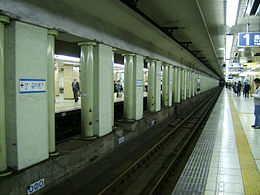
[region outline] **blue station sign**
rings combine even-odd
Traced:
[[[238,33],[238,47],[260,47],[260,33],[258,32],[254,33]]]

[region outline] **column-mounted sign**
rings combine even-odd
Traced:
[[[137,87],[143,87],[143,80],[137,80]]]
[[[238,47],[260,47],[260,33],[258,32],[252,33],[252,32],[250,33],[238,33]]]
[[[19,82],[20,88],[20,93],[45,93],[46,91],[46,80],[44,79],[20,79],[20,84]]]

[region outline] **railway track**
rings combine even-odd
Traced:
[[[164,183],[171,177],[174,175],[173,169],[174,169],[176,164],[181,158],[182,154],[189,145],[194,135],[202,125],[205,125],[207,117],[210,113],[211,110],[219,95],[220,91],[205,99],[205,101],[184,119],[177,124],[170,124],[172,130],[151,148],[146,152],[139,158],[129,167],[125,170],[117,177],[113,181],[106,185],[102,190],[98,192],[99,195],[104,194],[160,194],[163,188]]]

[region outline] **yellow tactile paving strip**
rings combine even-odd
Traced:
[[[229,100],[231,108],[233,123],[235,131],[237,145],[239,156],[240,163],[245,190],[245,194],[248,195],[260,195],[260,174],[257,167],[256,163],[251,151],[245,134],[240,120],[237,112],[230,94],[229,95]]]
[[[245,112],[238,112],[238,114],[253,114],[255,113]]]

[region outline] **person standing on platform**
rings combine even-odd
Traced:
[[[117,97],[119,97],[119,96],[122,92],[123,91],[123,87],[121,83],[121,80],[118,80],[117,83]]]
[[[236,87],[237,91],[237,97],[241,95],[241,88],[242,86],[240,80],[237,85],[237,89]]]
[[[74,97],[75,102],[77,102],[79,98],[78,99],[78,94],[80,90],[79,83],[78,81],[77,83],[77,79],[74,79],[72,83],[72,86]]]
[[[251,88],[251,86],[247,83],[245,83],[244,90],[243,90],[245,98],[249,98],[249,92]]]
[[[256,129],[260,129],[260,79],[257,78],[255,79],[254,80],[256,87],[256,93],[251,95],[254,97],[255,111],[254,109],[255,119],[255,123],[252,125],[250,125]]]

